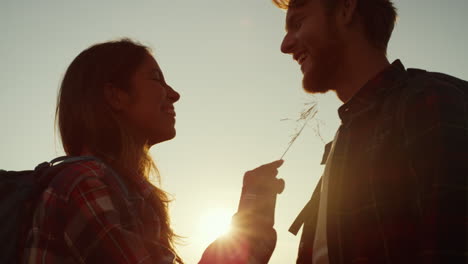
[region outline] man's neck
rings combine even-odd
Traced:
[[[342,74],[341,78],[339,78],[336,91],[338,98],[344,103],[348,102],[366,83],[391,64],[390,63],[383,52],[372,49],[360,49],[359,50],[347,53],[350,55],[343,61],[343,69],[347,69]]]

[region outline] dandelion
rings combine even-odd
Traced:
[[[280,159],[283,159],[286,154],[289,150],[293,144],[301,134],[304,129],[309,121],[310,120],[317,114],[317,111],[316,106],[317,106],[316,102],[310,102],[312,103],[307,103],[305,104],[306,108],[304,111],[302,111],[299,117],[296,121],[297,122],[303,122],[302,126],[291,138],[290,142],[289,142],[287,147],[283,153]],[[289,120],[287,119],[282,119],[285,120]]]

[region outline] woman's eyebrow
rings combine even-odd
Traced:
[[[160,76],[158,77],[163,77],[162,71],[158,68],[153,68],[150,72],[150,74],[154,74]]]

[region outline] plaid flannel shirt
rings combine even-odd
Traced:
[[[134,185],[139,191],[126,193],[121,186],[117,177],[113,175],[111,170],[102,163],[94,161],[85,161],[68,165],[56,176],[51,184],[44,192],[34,215],[33,224],[27,236],[22,262],[32,264],[79,263],[124,263],[128,264],[139,263],[151,263],[166,264],[174,262],[174,254],[165,247],[159,243],[159,218],[150,203],[154,186],[145,179],[136,180]]]
[[[398,59],[375,78],[367,83],[351,100],[338,109],[342,121],[334,153],[329,181],[327,219],[328,252],[330,264],[350,263],[468,263],[467,232],[468,218],[467,207],[468,147],[468,82],[440,73],[434,73],[413,69],[406,70]],[[291,228],[293,234],[304,224],[297,263],[312,263],[313,247],[320,196],[320,182],[312,197]]]

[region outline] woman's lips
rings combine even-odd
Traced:
[[[163,109],[163,112],[170,115],[175,116],[176,116],[176,114],[174,108],[167,108]]]

